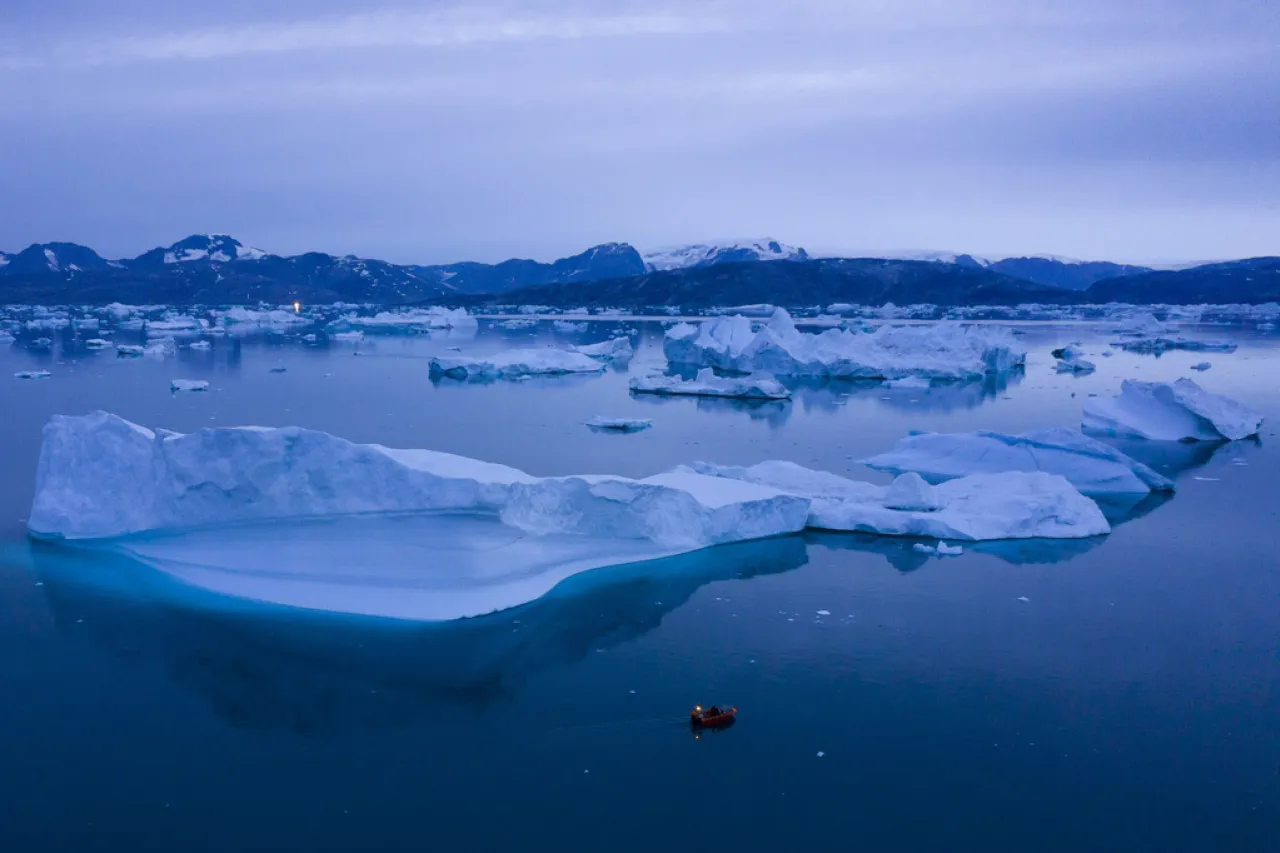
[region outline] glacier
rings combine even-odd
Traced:
[[[1118,436],[1168,441],[1216,441],[1241,439],[1258,434],[1263,417],[1234,400],[1207,392],[1190,379],[1182,378],[1173,383],[1144,382],[1133,380],[1124,380],[1118,397],[1089,399],[1084,405],[1083,426],[1086,430]]]
[[[655,375],[633,378],[629,384],[631,392],[664,396],[685,396],[718,397],[760,401],[789,399],[792,393],[773,377],[767,374],[754,374],[743,377],[718,378],[712,368],[708,367],[699,371],[694,380],[685,380],[678,376]]]
[[[914,472],[933,482],[941,482],[978,473],[1041,472],[1062,476],[1086,496],[1144,494],[1154,491],[1169,491],[1175,488],[1171,480],[1111,447],[1074,430],[1058,427],[1014,435],[988,431],[955,434],[927,433],[909,436],[897,442],[891,450],[862,461],[870,468],[896,473]]]
[[[459,379],[480,380],[503,378],[507,379],[539,375],[589,374],[602,372],[606,367],[601,361],[583,353],[551,348],[529,348],[503,351],[493,355],[482,357],[450,356],[435,356],[430,361],[430,374]]]
[[[742,373],[762,372],[782,376],[891,380],[914,376],[943,380],[971,379],[1012,370],[1025,362],[1026,351],[1006,328],[943,323],[920,326],[885,326],[873,332],[858,332],[831,328],[819,334],[801,333],[786,310],[778,309],[758,331],[750,319],[740,316],[715,318],[697,325],[682,323],[666,331],[664,353],[671,364],[714,368]]]
[[[1064,478],[1055,474],[1011,471],[994,474],[974,474],[931,486],[913,473],[902,474],[888,488],[783,461],[770,461],[747,467],[723,466],[698,462],[688,468],[692,472],[764,485],[811,499],[808,527],[816,529],[972,541],[1032,538],[1084,538],[1109,533],[1111,528],[1098,505],[1078,491]]]

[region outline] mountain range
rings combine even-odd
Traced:
[[[705,306],[768,302],[796,306],[835,302],[973,304],[1123,302],[1143,303],[1260,302],[1280,300],[1280,258],[1268,257],[1165,270],[1100,261],[1076,261],[1052,257],[983,258],[966,254],[917,254],[892,258],[813,258],[805,250],[770,239],[687,245],[642,254],[627,243],[606,243],[549,263],[517,258],[494,264],[467,262],[443,265],[408,265],[314,252],[291,256],[269,254],[226,235],[195,235],[129,259],[107,260],[88,247],[70,243],[35,244],[15,254],[0,253],[0,303],[166,303],[325,302],[344,301],[395,304],[446,302],[476,306],[521,303],[573,306],[587,304],[641,307],[666,305]]]

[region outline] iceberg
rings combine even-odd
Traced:
[[[886,388],[903,389],[916,389],[923,390],[931,387],[931,383],[929,379],[922,376],[913,375],[897,379],[886,380],[882,383],[882,387]]]
[[[732,398],[750,400],[788,400],[792,393],[772,376],[765,374],[754,374],[743,377],[724,378],[716,376],[714,370],[710,367],[701,369],[694,380],[685,380],[677,376],[656,375],[632,378],[629,386],[632,393],[638,393],[668,396],[691,396]]]
[[[1031,538],[1085,538],[1110,532],[1110,526],[1097,505],[1057,474],[1015,471],[965,476],[930,487],[913,474],[904,474],[888,488],[783,461],[769,461],[746,468],[697,463],[687,469],[693,472],[751,482],[810,499],[809,527],[815,529],[972,541]]]
[[[606,368],[600,361],[582,353],[550,348],[528,348],[503,351],[487,357],[437,356],[430,360],[430,375],[471,380],[482,379],[513,378],[540,375],[588,374],[601,372]]]
[[[598,416],[586,422],[587,426],[595,429],[622,432],[635,432],[647,429],[652,426],[652,419],[609,418]]]
[[[107,340],[99,338],[92,338],[84,341],[84,344],[87,349],[94,350],[99,350],[108,348],[112,346],[111,342]]]
[[[916,472],[931,482],[942,482],[979,473],[1040,472],[1062,476],[1084,495],[1145,494],[1152,491],[1171,491],[1174,486],[1171,480],[1109,446],[1074,430],[1063,428],[1051,428],[1015,435],[986,431],[952,434],[926,433],[907,437],[896,443],[893,449],[862,461],[869,467],[894,473]]]
[[[1117,397],[1089,399],[1084,405],[1083,427],[1087,430],[1118,436],[1168,441],[1202,440],[1207,441],[1236,440],[1258,434],[1263,417],[1232,399],[1206,392],[1190,379],[1182,378],[1171,384],[1125,380]]]
[[[171,381],[171,391],[176,392],[200,392],[207,391],[209,387],[208,381],[200,380],[175,379]]]
[[[456,330],[468,330],[478,328],[478,321],[463,309],[452,309],[433,307],[424,310],[418,309],[380,312],[370,317],[363,317],[353,314],[348,315],[342,320],[348,325],[357,327],[371,333],[389,333],[455,329]]]
[[[685,322],[669,329],[664,337],[664,352],[671,364],[714,368],[742,373],[762,372],[782,376],[892,380],[912,376],[943,380],[971,379],[1011,370],[1025,362],[1025,351],[1006,328],[943,323],[919,326],[884,327],[868,333],[831,328],[819,334],[800,333],[787,311],[780,309],[757,331],[751,320],[742,316],[716,318],[696,326]]]
[[[1057,359],[1056,372],[1063,373],[1085,374],[1094,372],[1096,368],[1095,364],[1083,358],[1082,352],[1076,346],[1068,346],[1053,351],[1052,355]]]
[[[189,349],[197,351],[206,351],[211,350],[212,346],[211,342],[204,340],[196,340],[188,345]]]
[[[594,358],[612,361],[624,362],[633,357],[635,351],[628,337],[619,337],[595,344],[576,346],[573,351]]]
[[[279,520],[395,513],[463,512],[491,514],[525,534],[557,534],[646,539],[667,554],[711,545],[796,532],[804,527],[808,501],[760,484],[738,483],[681,471],[637,480],[605,475],[539,478],[510,467],[428,450],[408,450],[356,444],[323,432],[298,428],[215,428],[187,434],[151,430],[102,411],[83,416],[54,416],[46,427],[37,470],[36,492],[27,527],[39,539],[97,539],[153,531]]]

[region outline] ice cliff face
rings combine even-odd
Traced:
[[[1011,370],[1025,362],[1025,351],[1007,329],[947,323],[924,326],[884,327],[870,334],[829,328],[820,334],[800,333],[788,313],[779,308],[770,320],[757,331],[749,319],[739,316],[713,319],[697,326],[682,323],[667,331],[663,350],[671,364],[709,367],[746,373],[761,372],[781,376],[833,377],[871,379],[896,379],[912,375],[947,380],[969,379]]]

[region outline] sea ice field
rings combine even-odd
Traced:
[[[667,849],[1266,851],[1280,849],[1280,587],[1280,335],[1251,315],[1129,313],[987,318],[932,334],[937,313],[918,308],[877,317],[848,308],[785,320],[767,307],[710,318],[521,313],[478,319],[454,312],[293,309],[196,311],[115,307],[111,311],[14,308],[0,312],[0,800],[0,848],[9,851]],[[732,728],[694,736],[687,709],[716,701],[740,708]]]

